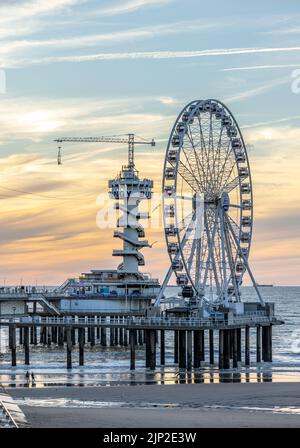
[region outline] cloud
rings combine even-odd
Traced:
[[[263,126],[267,126],[277,124],[286,123],[284,122],[289,122],[300,119],[300,115],[296,115],[294,116],[286,117],[274,120],[259,122],[243,125],[239,127],[242,129],[255,128]]]
[[[14,22],[14,20],[26,19],[34,17],[43,15],[56,14],[62,10],[84,2],[87,0],[42,0],[44,1],[36,0],[30,1],[18,1],[18,3],[13,3],[5,4],[0,6],[0,23]]]
[[[62,62],[83,62],[107,60],[127,60],[150,59],[165,59],[188,58],[213,57],[218,56],[247,55],[254,54],[296,52],[300,51],[300,46],[295,46],[293,47],[244,48],[213,49],[205,50],[179,51],[158,51],[136,52],[101,53],[85,55],[53,56],[38,58],[33,58],[14,60],[7,60],[2,63],[8,68],[21,67],[32,65],[48,64]]]
[[[198,32],[204,30],[215,27],[216,25],[193,20],[194,21],[186,21],[139,28],[112,32],[104,34],[82,35],[69,38],[65,37],[60,39],[36,40],[20,40],[3,43],[0,48],[0,55],[12,55],[18,52],[26,50],[52,48],[56,51],[66,49],[96,46],[100,44],[115,43],[121,43],[125,41],[141,39],[146,39],[158,37],[175,34],[188,33],[196,31]]]
[[[14,141],[27,140],[29,148],[35,148],[34,143],[44,142],[48,150],[53,138],[64,135],[96,135],[100,133],[104,135],[114,134],[117,127],[119,133],[125,134],[132,131],[132,123],[134,123],[134,129],[137,134],[150,138],[163,136],[167,130],[173,116],[165,112],[177,101],[172,97],[145,97],[118,98],[111,100],[100,98],[93,99],[89,98],[62,98],[58,100],[53,100],[45,98],[18,98],[17,103],[14,99],[3,98],[0,103],[0,122],[2,146],[5,142],[10,144]],[[152,110],[154,102],[157,111],[152,112],[141,111],[141,107]],[[107,148],[99,149],[96,144],[95,153],[103,152]],[[149,135],[148,126],[152,129],[155,135]],[[87,158],[88,154],[81,156]]]
[[[41,30],[48,22],[43,21],[48,17],[59,14],[63,11],[67,11],[72,7],[86,2],[88,0],[37,0],[27,1],[21,0],[17,2],[8,2],[2,1],[0,7],[0,39],[2,39],[24,35],[34,34],[36,32]]]
[[[224,101],[228,103],[236,102],[239,101],[247,99],[251,97],[261,95],[279,86],[286,84],[290,82],[290,78],[282,78],[284,79],[279,79],[271,81],[261,86],[253,88],[254,89],[245,90],[233,96],[229,97],[227,97]]]
[[[128,0],[126,1],[120,2],[106,8],[102,8],[93,12],[93,16],[95,14],[102,16],[112,16],[130,13],[146,7],[156,6],[161,7],[174,2],[174,0]]]
[[[224,72],[242,71],[255,70],[253,71],[260,70],[269,70],[273,69],[290,68],[300,67],[300,63],[298,64],[279,64],[259,65],[251,66],[237,67],[225,68],[218,70]]]

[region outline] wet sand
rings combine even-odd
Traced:
[[[17,401],[26,416],[33,427],[50,427],[129,428],[145,427],[143,428],[220,427],[300,427],[300,383],[267,383],[171,385],[166,386],[154,385],[121,386],[105,387],[81,387],[11,388],[7,390]],[[28,404],[24,405],[23,399]]]

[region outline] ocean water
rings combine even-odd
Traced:
[[[87,343],[85,349],[85,366],[79,368],[78,361],[78,346],[74,347],[72,354],[73,366],[72,370],[66,370],[66,351],[53,345],[49,348],[44,346],[30,347],[30,354],[31,366],[24,366],[24,350],[19,347],[17,353],[17,367],[11,367],[11,361],[7,343],[7,331],[2,328],[0,336],[0,382],[5,386],[16,387],[20,386],[35,387],[74,385],[80,386],[103,385],[111,386],[121,384],[127,385],[146,384],[202,383],[221,382],[300,381],[300,287],[269,287],[261,289],[264,300],[275,303],[276,315],[285,321],[285,325],[273,327],[273,362],[256,364],[255,355],[256,337],[255,332],[251,330],[251,366],[246,369],[243,365],[229,371],[219,371],[217,365],[213,366],[205,365],[189,373],[180,370],[173,362],[173,337],[170,331],[166,333],[166,364],[163,368],[159,364],[159,348],[157,352],[157,367],[155,371],[146,370],[144,366],[144,349],[141,345],[137,347],[136,358],[136,370],[132,373],[129,368],[130,358],[129,349],[122,347],[104,348],[97,344],[91,348]],[[252,288],[244,287],[242,297],[246,300],[255,300],[255,292]],[[34,373],[35,383],[27,383],[25,375],[28,370]],[[215,360],[219,359],[215,353]]]

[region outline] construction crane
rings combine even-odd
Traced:
[[[153,148],[156,144],[154,140],[148,141],[142,139],[137,141],[133,133],[125,134],[128,137],[118,137],[114,136],[86,137],[64,137],[53,140],[58,143],[68,142],[79,143],[85,142],[88,143],[106,142],[109,143],[124,143],[128,144],[128,168],[133,170],[135,166],[134,161],[134,148],[136,144],[151,145]],[[61,146],[59,146],[58,149],[57,161],[58,165],[62,164]]]

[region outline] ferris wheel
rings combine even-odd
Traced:
[[[241,300],[240,288],[245,272],[249,274],[261,302],[263,302],[248,263],[253,224],[253,193],[249,161],[245,144],[237,122],[227,107],[219,101],[213,99],[192,101],[180,113],[173,127],[166,152],[163,174],[163,213],[166,242],[171,264],[165,282],[171,274],[175,273],[178,285],[191,292],[191,296],[197,297],[211,304],[222,304],[226,306],[231,302],[237,302]]]

